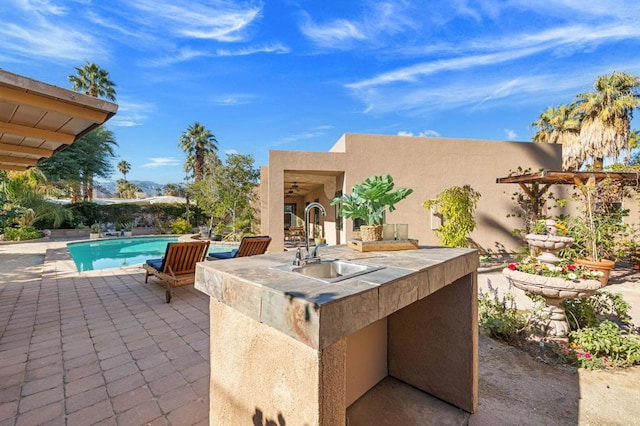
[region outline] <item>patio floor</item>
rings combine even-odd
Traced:
[[[164,303],[164,290],[152,277],[149,284],[144,284],[144,274],[140,268],[118,269],[78,274],[70,263],[66,249],[49,249],[46,255],[41,278],[0,283],[0,425],[93,425],[208,425],[209,343],[208,297],[190,286],[177,289],[171,304]]]

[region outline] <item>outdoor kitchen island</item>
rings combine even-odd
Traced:
[[[429,407],[443,406],[453,414],[464,415],[476,411],[478,397],[477,256],[476,250],[424,247],[416,250],[361,252],[342,246],[330,246],[319,249],[322,260],[339,259],[382,268],[335,282],[325,282],[301,273],[287,271],[294,258],[294,252],[290,252],[199,263],[196,272],[196,288],[210,296],[210,424],[343,425],[369,424],[372,418],[379,424],[401,420],[411,401],[421,401],[419,411],[428,414]]]

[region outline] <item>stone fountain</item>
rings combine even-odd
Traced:
[[[602,286],[600,280],[584,279],[571,280],[559,277],[552,277],[530,274],[505,268],[503,273],[512,285],[526,292],[544,297],[545,306],[542,310],[545,314],[541,324],[547,338],[554,340],[568,341],[567,337],[570,330],[565,311],[560,304],[565,299],[589,297]]]
[[[599,280],[587,279],[578,279],[572,280],[559,277],[551,277],[526,273],[506,268],[502,272],[512,285],[526,292],[544,297],[546,307],[542,310],[546,314],[541,325],[548,339],[564,341],[568,341],[569,326],[564,308],[560,304],[565,299],[589,297],[596,291],[601,288],[602,284]],[[539,248],[542,252],[536,259],[553,267],[561,260],[556,253],[562,249],[571,246],[573,238],[556,235],[555,221],[547,219],[546,224],[548,234],[529,234],[525,237],[530,246]]]
[[[573,244],[574,239],[570,237],[558,236],[557,233],[556,221],[551,219],[547,219],[546,224],[547,234],[527,234],[525,237],[530,247],[538,248],[542,253],[537,258],[542,262],[553,265],[557,264],[561,260],[557,255],[558,252],[563,249],[569,247]]]

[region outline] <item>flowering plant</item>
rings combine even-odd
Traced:
[[[590,269],[582,265],[572,264],[567,261],[563,261],[556,265],[546,264],[532,257],[527,257],[521,261],[508,264],[508,269],[521,272],[526,273],[551,277],[558,277],[570,280],[590,279],[597,280],[603,275],[603,272]]]

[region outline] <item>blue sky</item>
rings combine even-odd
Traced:
[[[117,161],[124,159],[133,165],[127,179],[152,180],[159,183],[184,182],[184,154],[178,147],[178,137],[197,120],[216,135],[222,159],[226,153],[253,154],[257,166],[268,164],[268,150],[328,151],[344,132],[528,141],[534,132],[530,125],[546,107],[572,101],[575,94],[590,90],[597,76],[617,70],[640,75],[640,8],[639,0],[436,0],[430,1],[374,0],[328,1],[296,0],[243,1],[215,0],[1,0],[0,5],[0,68],[70,89],[67,78],[77,67],[93,61],[109,72],[116,85],[119,113],[107,123],[118,141]],[[640,121],[635,117],[632,128],[640,128]]]

